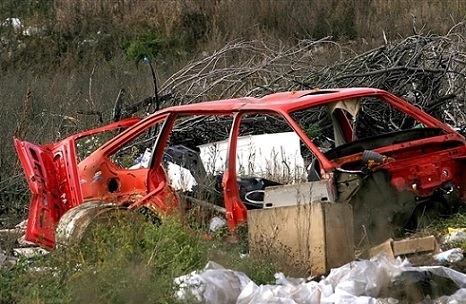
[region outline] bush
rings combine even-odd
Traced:
[[[136,62],[140,61],[144,58],[147,57],[151,59],[155,58],[160,51],[161,47],[161,43],[162,39],[154,33],[150,32],[146,32],[139,35],[125,46],[125,56],[127,60]]]

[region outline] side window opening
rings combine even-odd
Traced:
[[[424,126],[413,118],[380,99],[375,97],[367,97],[363,98],[343,100],[331,103],[327,105],[306,108],[289,114],[300,126],[305,132],[323,152],[349,142],[362,139],[390,133],[396,131],[406,130]],[[388,122],[385,117],[389,117]]]
[[[236,171],[239,187],[239,196],[248,209],[263,208],[265,188],[269,187],[297,183],[306,181],[306,158],[312,159],[312,153],[303,145],[301,140],[294,130],[292,129],[283,117],[276,115],[257,113],[242,115],[237,147],[236,148]]]
[[[326,105],[321,106],[311,107],[290,113],[290,117],[298,124],[307,136],[317,147],[323,154],[335,147],[339,141],[335,135],[336,130],[340,130],[340,137],[344,138],[343,130],[334,126],[333,123],[336,120],[335,113]],[[307,181],[316,181],[320,180],[320,164],[314,153],[303,143],[301,143],[301,154],[303,157],[307,175],[306,177]],[[345,115],[345,119],[351,122],[353,118],[340,109],[336,109],[338,113]]]
[[[179,191],[192,196],[196,196],[200,199],[209,199],[214,197],[214,201],[218,200],[218,196],[221,196],[219,186],[221,182],[221,175],[224,171],[226,166],[228,140],[233,120],[231,116],[198,115],[194,116],[184,116],[180,115],[176,119],[164,152],[163,162],[172,185],[175,190]]]
[[[378,98],[372,97],[361,98],[361,107],[360,114],[358,117],[356,125],[356,130],[359,139],[381,135],[397,131],[408,130],[417,127],[421,127],[422,124],[407,114],[397,109],[389,104]]]
[[[83,160],[100,147],[108,141],[114,137],[119,134],[119,130],[112,130],[110,131],[106,131],[102,132],[89,136],[78,138],[76,141],[76,152],[77,164]]]
[[[302,109],[289,114],[330,161],[345,156],[372,150],[385,146],[437,135],[442,131],[437,128],[427,128],[418,120],[380,98],[372,96],[360,98],[342,100],[324,105]]]
[[[295,120],[308,137],[313,141],[320,150],[324,152],[334,147],[335,147],[335,141],[334,130],[331,117],[327,106],[318,106],[316,107],[311,107],[290,113],[291,118]],[[309,157],[306,158],[310,161]]]
[[[111,162],[118,167],[122,169],[133,170],[144,168],[148,168],[152,154],[152,150],[158,137],[159,137],[163,124],[165,120],[158,122],[142,131],[134,138],[122,146],[116,151],[109,155]]]
[[[251,176],[257,176],[285,184],[299,181],[302,177],[304,162],[301,150],[302,148],[300,138],[283,118],[277,115],[261,114],[247,114],[242,117],[241,122],[236,155],[236,169],[237,175],[242,177]]]
[[[163,163],[170,184],[179,196],[189,213],[190,224],[195,227],[209,229],[213,218],[225,225],[224,212],[225,214],[222,184],[222,179],[226,166],[228,141],[233,119],[230,115],[221,116],[217,115],[179,115],[175,120],[173,128],[164,151]]]

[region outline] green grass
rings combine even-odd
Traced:
[[[100,221],[92,224],[81,242],[66,248],[59,248],[46,255],[31,259],[20,259],[16,265],[0,267],[0,304],[9,303],[182,303],[173,296],[177,287],[174,282],[174,278],[203,268],[209,260],[214,261],[227,268],[243,272],[257,284],[274,284],[274,274],[279,270],[272,260],[262,257],[258,260],[246,256],[248,242],[244,231],[240,231],[236,242],[226,242],[226,237],[230,236],[225,230],[221,230],[209,240],[204,237],[205,230],[188,228],[185,222],[175,217],[166,219],[162,224],[156,225],[133,216],[116,216],[110,221]],[[439,238],[448,233],[448,228],[466,228],[466,212],[461,212],[448,218],[434,221],[418,234],[432,234]],[[466,250],[466,241],[446,245],[444,249],[456,247]],[[191,300],[183,302],[195,303]]]
[[[257,261],[240,255],[244,250],[246,239],[236,243],[226,243],[221,236],[212,240],[208,240],[202,237],[202,231],[193,231],[175,218],[167,220],[157,226],[145,221],[133,221],[122,216],[122,220],[96,224],[86,234],[81,243],[65,248],[59,248],[47,255],[31,260],[20,260],[17,265],[0,268],[0,303],[176,303],[173,293],[176,288],[173,281],[175,277],[203,268],[208,260],[212,260],[228,268],[245,272],[256,283],[271,283],[276,269],[273,264],[267,261]]]

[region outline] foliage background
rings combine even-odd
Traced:
[[[78,114],[91,111],[104,113],[104,123],[110,119],[110,113],[119,90],[123,87],[127,92],[126,104],[133,104],[152,94],[153,89],[148,66],[140,61],[145,56],[149,57],[156,68],[159,83],[164,83],[171,75],[190,62],[213,53],[232,41],[259,41],[265,44],[273,44],[283,49],[294,46],[303,39],[317,40],[325,37],[360,53],[381,44],[385,40],[396,40],[418,33],[443,35],[454,25],[464,20],[466,5],[465,1],[347,0],[320,1],[316,0],[263,0],[259,1],[239,0],[167,0],[161,1],[133,0],[99,0],[95,1],[49,0],[40,1],[30,0],[0,1],[0,130],[0,213],[9,213],[8,217],[0,218],[1,225],[11,224],[24,216],[24,204],[27,191],[12,143],[13,135],[38,144],[54,141],[71,133],[101,124],[97,116]],[[323,50],[316,63],[325,64],[338,59],[336,54]],[[21,18],[23,28],[17,31],[3,21],[9,18]],[[238,58],[232,56],[224,61],[235,62]],[[17,217],[10,215],[18,212]]]
[[[69,134],[108,122],[119,89],[127,90],[126,104],[134,104],[153,94],[149,67],[140,60],[146,56],[151,59],[156,69],[158,81],[166,88],[176,90],[172,76],[191,63],[211,56],[233,41],[257,41],[264,47],[256,50],[254,61],[267,60],[266,47],[272,45],[280,50],[291,49],[301,41],[325,39],[343,46],[344,51],[320,50],[307,64],[325,66],[386,43],[419,34],[445,35],[453,26],[464,21],[466,14],[466,1],[456,0],[328,0],[115,0],[1,0],[0,8],[0,227],[9,227],[24,219],[27,212],[28,190],[13,147],[13,136],[36,143],[55,141]],[[133,238],[123,230],[100,229],[100,241],[90,246],[81,246],[35,261],[20,261],[17,267],[2,269],[0,273],[0,303],[105,302],[174,302],[169,293],[173,277],[201,267],[206,260],[214,258],[226,267],[243,270],[257,283],[268,283],[275,269],[265,261],[238,260],[240,250],[216,243],[207,244],[174,221],[158,229],[142,224],[140,238]],[[241,51],[223,54],[221,67],[227,67],[243,58]],[[24,27],[16,30],[4,22],[8,18],[20,18]],[[164,244],[155,259],[150,258],[160,242]],[[126,299],[128,287],[136,291],[134,299]],[[96,115],[81,114],[90,111],[103,113],[103,122]],[[29,270],[36,265],[42,267],[38,273]],[[181,247],[190,252],[179,255]],[[58,277],[55,271],[57,265],[61,269]],[[163,290],[152,286],[165,286]],[[233,89],[231,95],[240,91]]]

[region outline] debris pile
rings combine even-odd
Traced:
[[[202,303],[234,303],[238,304],[295,303],[313,303],[317,304],[332,303],[419,303],[425,300],[434,300],[438,303],[458,303],[454,301],[464,300],[466,293],[466,275],[449,268],[440,266],[431,266],[415,267],[406,259],[390,259],[384,254],[380,254],[369,260],[353,261],[341,267],[332,269],[328,276],[317,279],[295,278],[285,277],[283,273],[275,274],[276,284],[270,285],[257,285],[243,273],[226,269],[210,261],[202,271],[192,273],[175,279],[175,283],[179,286],[176,294],[179,299],[183,300],[194,298]]]

